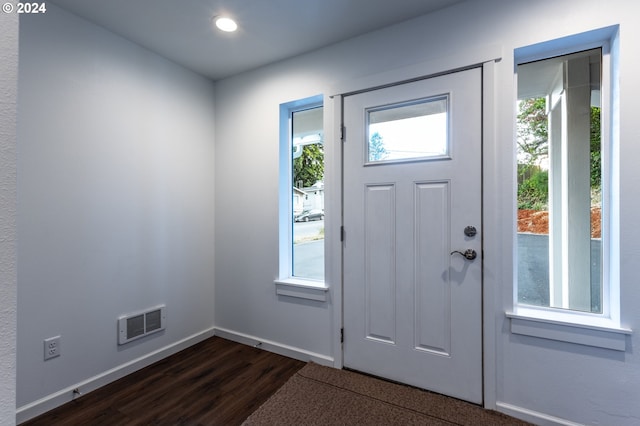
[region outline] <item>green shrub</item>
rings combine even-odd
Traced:
[[[548,171],[537,168],[534,170],[528,170],[527,173],[529,176],[520,182],[518,186],[518,209],[546,210],[548,205]]]

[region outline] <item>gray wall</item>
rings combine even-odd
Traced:
[[[234,335],[266,340],[300,354],[316,354],[339,363],[340,351],[335,343],[340,283],[333,281],[327,304],[276,296],[273,281],[278,272],[277,232],[278,184],[278,105],[320,93],[331,94],[334,86],[386,71],[393,78],[396,69],[425,61],[439,62],[453,56],[470,58],[487,46],[499,46],[503,59],[495,65],[495,139],[485,141],[496,155],[484,159],[493,167],[485,188],[489,202],[485,205],[485,290],[491,310],[485,316],[486,399],[489,407],[514,408],[542,422],[567,420],[587,424],[633,425],[640,416],[636,400],[640,390],[640,357],[634,349],[640,342],[637,332],[628,339],[626,353],[512,334],[505,313],[512,308],[513,294],[513,129],[514,111],[513,50],[519,47],[611,25],[620,24],[620,274],[622,326],[640,328],[640,288],[635,284],[640,232],[634,223],[640,208],[640,147],[635,115],[640,86],[634,75],[639,68],[640,6],[633,1],[572,1],[478,0],[468,2],[299,57],[218,82],[214,92],[211,83],[131,43],[48,4],[47,20],[23,16],[20,32],[18,191],[18,407],[30,406],[76,384],[99,377],[205,332],[214,325]],[[9,87],[0,104],[2,179],[0,205],[4,221],[15,216],[12,160],[15,87],[10,76],[15,70],[16,15],[2,16],[2,85]],[[2,279],[0,285],[2,330],[0,408],[14,406],[13,388],[4,381],[14,375],[15,250],[11,224],[2,224],[4,238],[0,240]],[[115,321],[118,315],[160,303],[167,304],[167,331],[122,348],[117,347]],[[62,336],[62,357],[49,361],[42,361],[42,339],[58,334]],[[247,197],[243,188],[255,188],[258,181],[260,190]],[[262,206],[259,221],[251,213],[255,205]],[[331,251],[329,262],[339,261],[339,251]]]
[[[486,160],[485,205],[485,306],[490,308],[485,315],[485,376],[487,405],[541,422],[569,420],[587,424],[636,424],[640,413],[635,397],[640,393],[640,358],[635,348],[640,342],[637,332],[628,338],[626,353],[587,346],[512,334],[505,313],[513,309],[514,199],[509,195],[516,192],[513,167],[514,114],[514,49],[613,25],[620,25],[620,221],[621,230],[620,249],[621,325],[634,329],[640,328],[640,288],[636,284],[636,264],[640,254],[640,229],[633,225],[640,206],[640,176],[636,170],[640,160],[639,132],[635,117],[640,89],[635,75],[640,66],[637,41],[640,37],[640,5],[622,0],[604,3],[598,0],[572,1],[474,0],[321,50],[216,83],[216,202],[218,207],[216,219],[216,325],[241,336],[270,340],[284,347],[322,354],[340,364],[340,351],[334,340],[341,307],[334,304],[340,293],[340,282],[331,282],[329,303],[309,304],[275,296],[273,280],[278,274],[278,234],[275,228],[278,216],[278,104],[318,94],[331,95],[334,87],[378,73],[401,76],[403,67],[430,61],[435,64],[452,57],[472,57],[489,46],[497,46],[503,59],[495,64],[495,110],[490,112],[496,126],[495,139],[484,141],[492,155]],[[260,181],[260,188],[250,200],[238,188],[253,187]],[[253,204],[261,206],[259,220],[252,219]],[[339,246],[329,256],[339,263]],[[241,168],[228,158],[242,158]]]
[[[0,97],[0,325],[0,397],[0,425],[13,424],[16,399],[16,370],[16,307],[17,285],[16,218],[17,189],[16,174],[17,96],[18,50],[18,15],[2,13],[0,17]]]
[[[214,154],[214,96],[213,83],[49,3],[46,15],[22,16],[20,31],[18,193],[18,320],[17,403],[20,408],[28,404],[174,345],[213,328]],[[123,346],[117,346],[117,316],[165,303],[167,312],[166,331]],[[43,362],[43,339],[61,334],[61,357]]]

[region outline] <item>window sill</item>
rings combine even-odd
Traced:
[[[545,318],[549,314],[543,311],[546,315],[538,315],[534,316],[520,312],[516,313],[507,312],[506,316],[510,319],[510,328],[512,333],[565,342],[620,351],[626,351],[626,337],[632,334],[632,330],[613,326],[561,321],[556,319]],[[530,311],[536,312],[535,308]]]
[[[327,295],[329,288],[324,281],[320,281],[295,278],[288,278],[284,279],[279,279],[274,281],[276,288],[276,294],[283,296],[286,296],[325,302],[327,301]]]

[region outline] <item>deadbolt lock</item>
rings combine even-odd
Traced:
[[[473,226],[466,226],[464,230],[464,234],[468,237],[472,237],[476,235],[477,233],[477,229]]]

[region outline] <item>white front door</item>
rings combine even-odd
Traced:
[[[482,291],[481,194],[481,69],[477,68],[390,87],[344,96],[344,124],[346,131],[344,146],[344,366],[476,403],[482,403],[482,358],[481,295]],[[461,254],[472,249],[478,256],[469,260]]]

